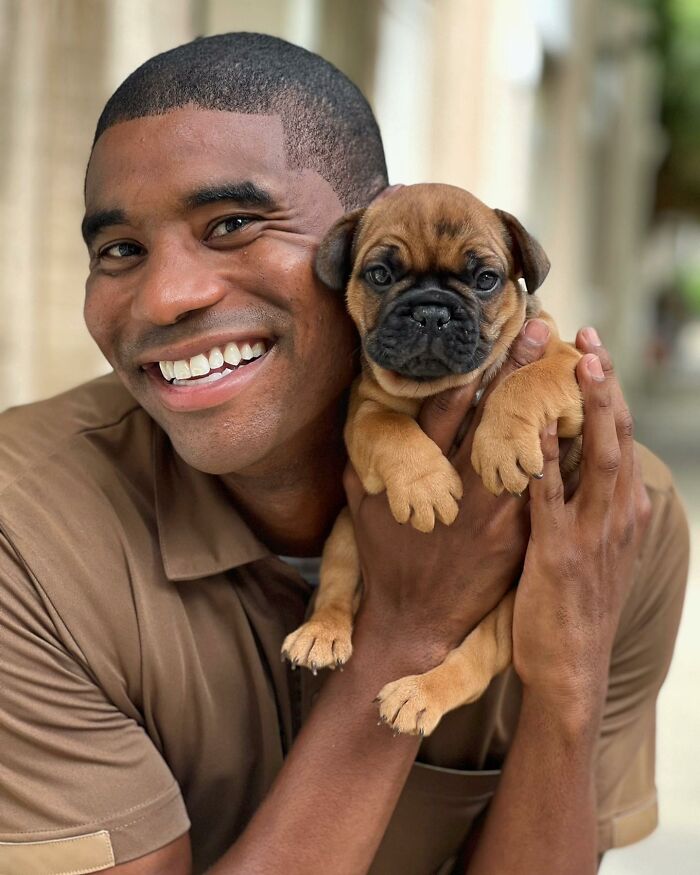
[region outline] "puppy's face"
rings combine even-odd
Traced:
[[[545,278],[550,265],[541,247],[510,214],[490,209],[466,191],[446,185],[428,184],[402,187],[375,201],[369,208],[349,214],[334,225],[320,246],[315,268],[322,281],[333,288],[346,288],[348,309],[361,336],[365,358],[376,380],[389,394],[422,397],[469,382],[502,361],[525,319],[526,294],[518,285],[518,277],[523,277],[532,293]]]

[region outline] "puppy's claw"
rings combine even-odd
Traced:
[[[310,666],[311,670],[313,676],[317,676],[318,672],[318,667],[316,663],[312,661]]]
[[[536,479],[539,480],[543,479],[544,476],[544,472],[537,472],[539,473],[535,473],[531,476]]]

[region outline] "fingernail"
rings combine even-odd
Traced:
[[[600,360],[597,355],[588,355],[586,358],[586,367],[591,378],[596,381],[601,382],[605,380],[605,377]]]
[[[582,332],[584,336],[590,345],[595,346],[602,346],[601,341],[595,328],[591,327],[587,327]]]
[[[547,340],[549,336],[549,329],[544,321],[537,319],[531,319],[525,324],[524,331],[524,335],[526,342],[530,345],[539,347],[543,345]]]
[[[554,421],[547,424],[547,433],[552,436],[556,435],[558,430],[558,421]]]

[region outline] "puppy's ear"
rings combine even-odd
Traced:
[[[526,283],[528,293],[534,293],[542,284],[550,271],[550,262],[541,245],[529,234],[518,220],[506,211],[496,209],[495,212],[504,224],[510,238],[510,249]]]
[[[353,242],[358,224],[366,209],[362,208],[345,215],[333,225],[322,240],[318,249],[315,261],[315,271],[319,279],[328,287],[335,290],[343,290],[348,282],[352,269],[353,260],[352,253]]]

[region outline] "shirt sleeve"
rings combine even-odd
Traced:
[[[658,822],[655,776],[655,720],[657,695],[669,669],[681,613],[688,569],[689,535],[685,514],[666,467],[644,449],[643,466],[652,504],[652,516],[638,563],[634,586],[624,610],[612,655],[609,686],[599,747],[596,779],[600,852],[639,841],[654,830]]]
[[[45,595],[9,542],[0,534],[0,765],[0,871],[5,875],[60,875],[97,872],[150,853],[186,832],[190,824],[178,785],[161,756],[138,721],[115,706],[85,664],[73,654],[48,611]]]

